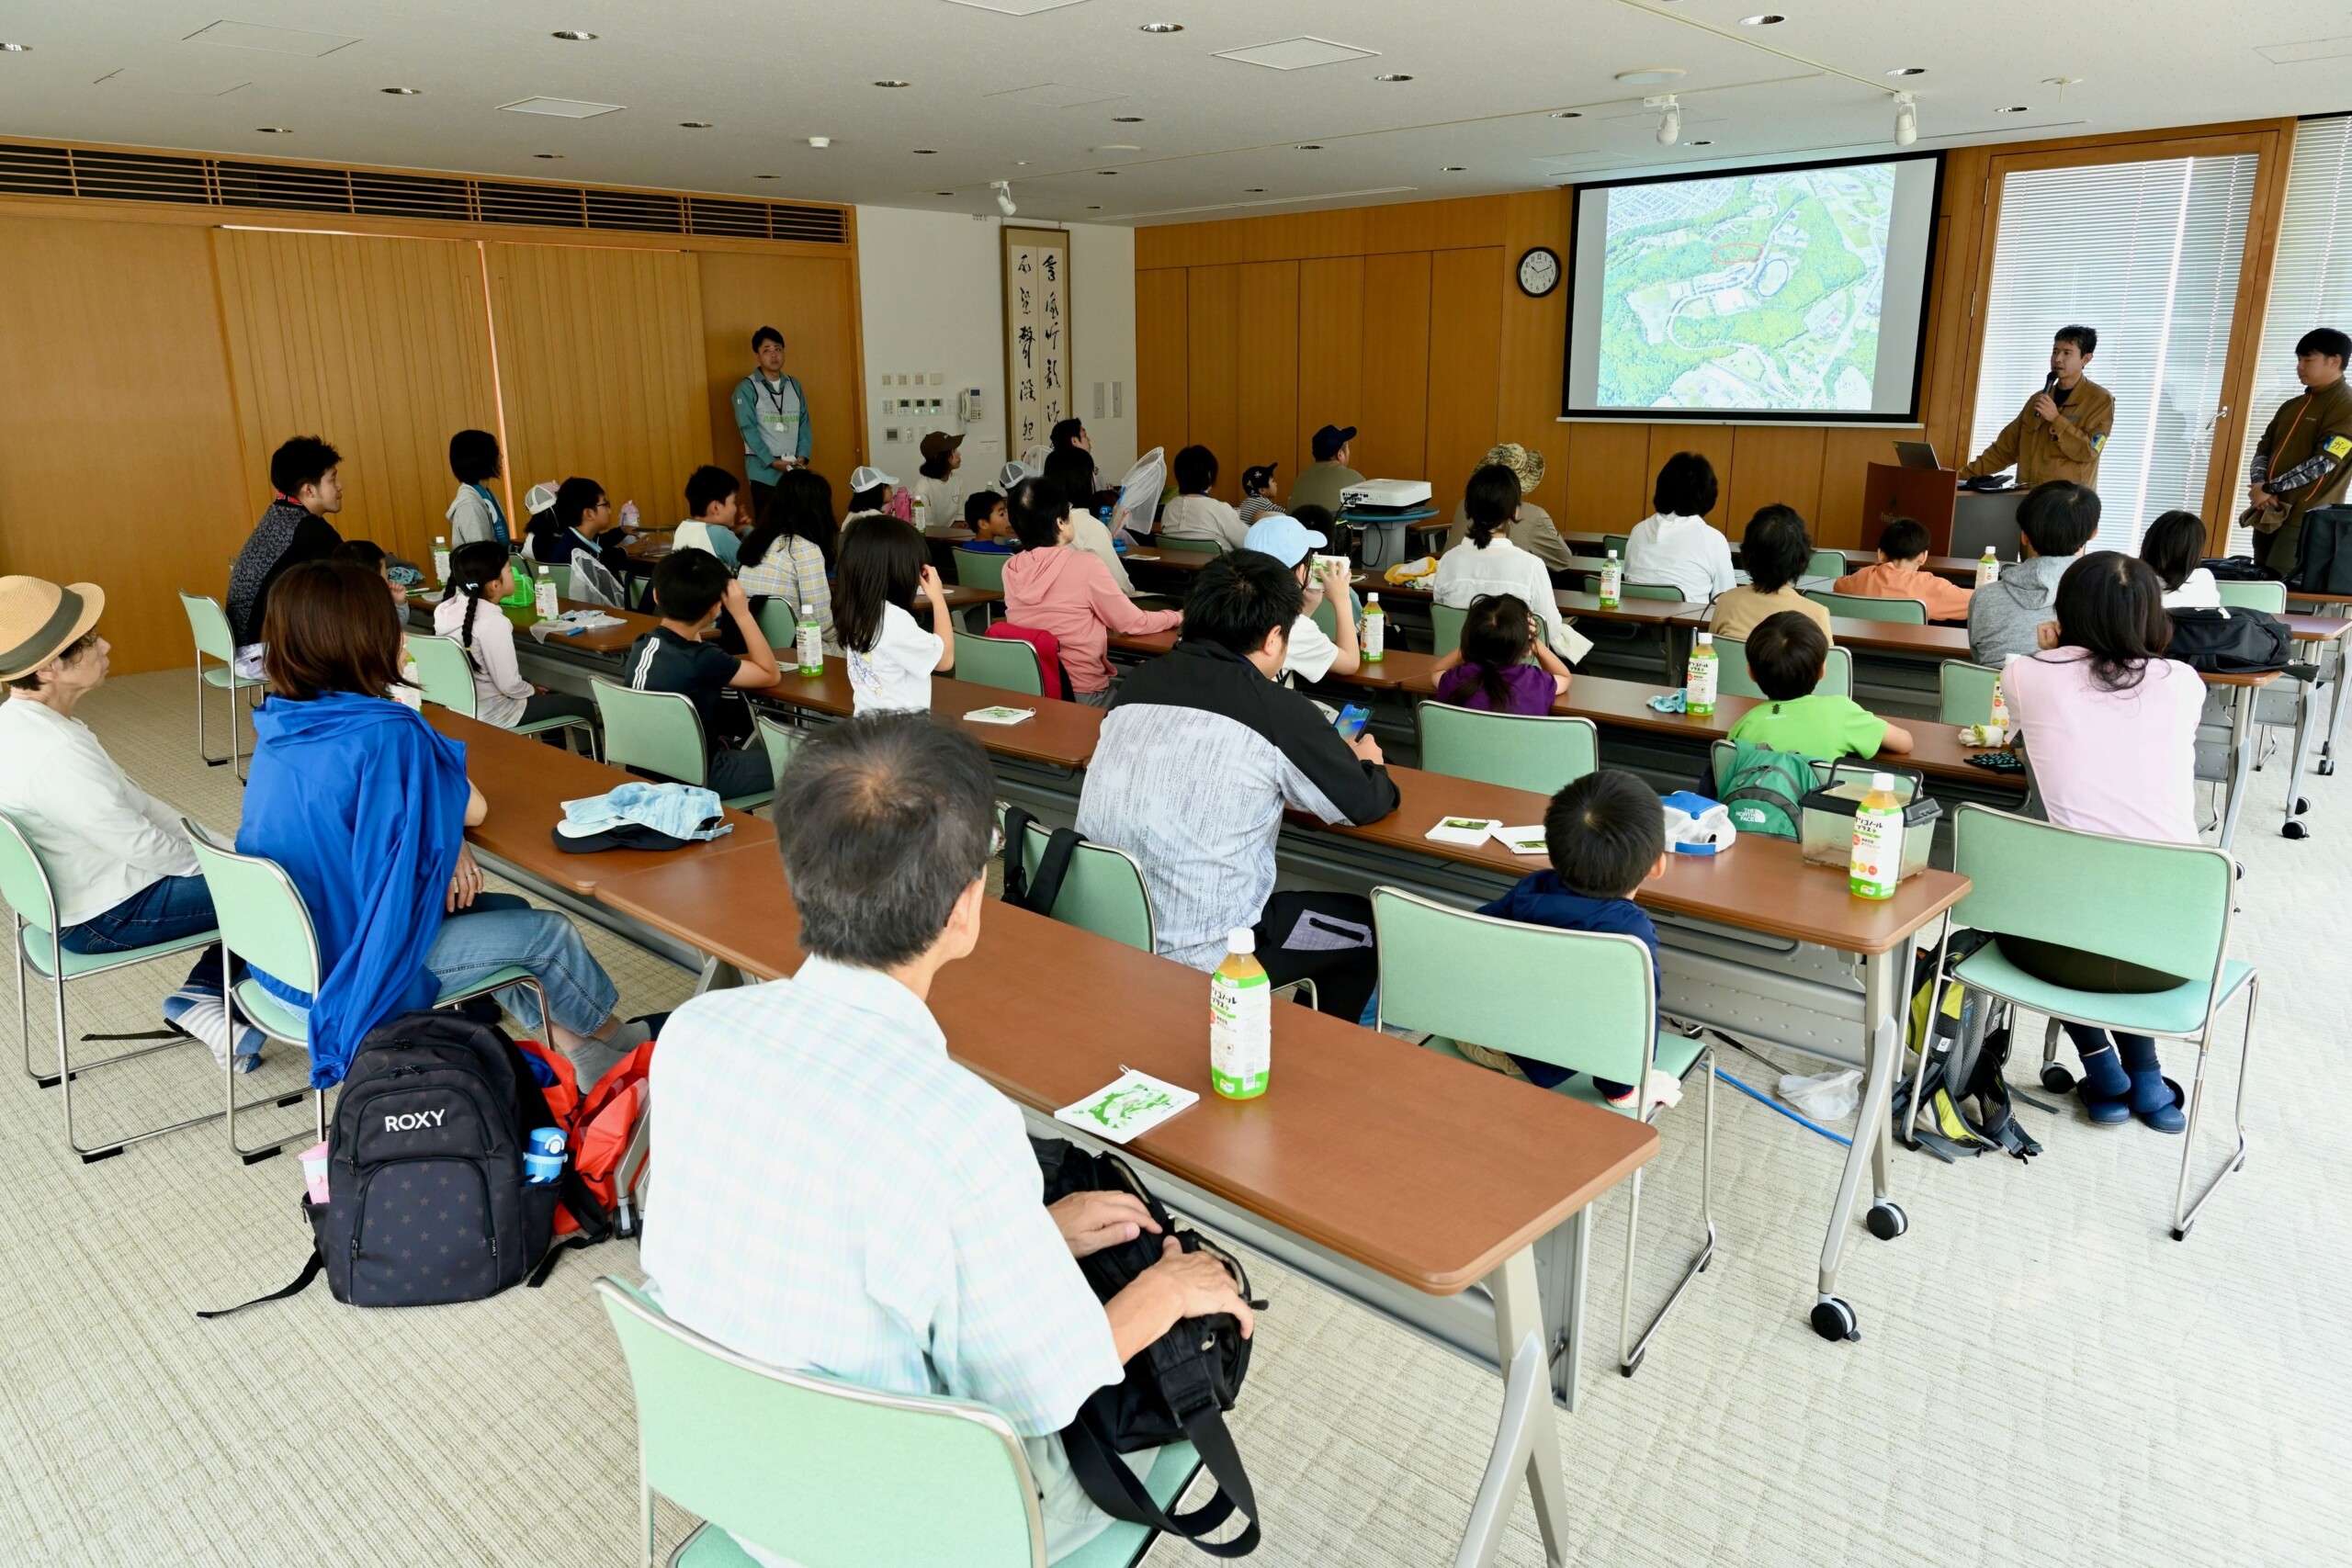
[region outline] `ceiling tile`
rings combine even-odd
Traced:
[[[1216,57],[1286,72],[1376,56],[1378,51],[1342,44],[1318,38],[1304,36],[1238,50],[1216,51]]]

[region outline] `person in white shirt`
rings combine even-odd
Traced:
[[[1687,602],[1706,604],[1736,585],[1728,539],[1704,519],[1718,500],[1718,482],[1711,465],[1703,455],[1689,452],[1676,454],[1661,468],[1654,490],[1654,513],[1634,526],[1628,542],[1623,573],[1624,581],[1674,587]]]
[[[964,434],[934,431],[923,435],[920,446],[922,464],[911,490],[914,501],[921,504],[916,519],[922,527],[952,526],[960,520],[965,484],[959,478]]]
[[[1133,1194],[1080,1193],[1047,1206],[1020,1109],[956,1060],[926,1000],[941,970],[973,953],[982,920],[996,794],[987,755],[969,737],[911,716],[878,716],[831,728],[806,742],[778,781],[775,821],[806,959],[793,978],[705,995],[683,1006],[665,1024],[650,1086],[662,1105],[662,1188],[641,1247],[649,1289],[672,1318],[752,1359],[890,1393],[967,1398],[996,1409],[1019,1435],[1036,1480],[1049,1562],[1091,1541],[1109,1523],[1072,1476],[1060,1436],[1086,1399],[1184,1317],[1230,1314],[1248,1336],[1254,1319],[1221,1263],[1163,1239],[1161,1258],[1105,1302],[1098,1301],[1075,1259],[1158,1230],[1148,1210]],[[788,1562],[763,1543],[738,1542],[763,1564]],[[1143,1474],[1148,1453],[1122,1457]]]
[[[1207,493],[1219,473],[1216,459],[1207,447],[1194,444],[1179,451],[1173,461],[1173,472],[1180,494],[1163,508],[1158,525],[1162,539],[1212,540],[1227,550],[1242,548],[1247,530],[1233,507]]]
[[[2165,610],[2222,607],[2217,582],[2211,570],[2200,564],[2207,543],[2207,531],[2200,518],[2193,513],[2177,510],[2164,513],[2150,525],[2141,543],[2140,556],[2155,572],[2163,588],[2162,604]]]
[[[1481,594],[1511,593],[1532,607],[1543,625],[1546,642],[1566,662],[1574,665],[1591,650],[1592,643],[1562,620],[1549,575],[1540,558],[1512,544],[1509,534],[1519,514],[1521,491],[1517,475],[1507,465],[1490,464],[1476,469],[1466,485],[1464,506],[1471,523],[1464,541],[1442,556],[1431,585],[1434,604],[1466,610]]]
[[[559,716],[588,720],[596,716],[593,700],[576,694],[542,691],[521,675],[515,654],[514,627],[499,604],[516,586],[511,558],[496,544],[477,542],[452,549],[450,589],[435,610],[435,633],[456,641],[463,650],[472,672],[477,718],[504,729]],[[543,737],[552,744],[560,744],[560,730],[549,730]]]
[[[502,459],[496,437],[489,432],[470,429],[458,432],[450,440],[448,455],[450,469],[460,483],[446,513],[452,547],[489,539],[510,550],[518,543],[489,483],[502,472]]]
[[[1290,569],[1306,592],[1302,610],[1292,625],[1282,675],[1285,682],[1315,683],[1330,677],[1352,675],[1362,665],[1350,585],[1351,573],[1345,562],[1314,557],[1313,551],[1328,547],[1329,536],[1309,525],[1329,525],[1328,515],[1321,508],[1308,507],[1304,519],[1277,512],[1262,517],[1249,528],[1244,547],[1270,556]],[[1327,636],[1314,618],[1314,610],[1327,601],[1335,605],[1334,626],[1338,636]]]
[[[911,524],[877,512],[843,535],[839,550],[839,571],[833,608],[836,634],[847,658],[857,714],[893,710],[930,711],[932,674],[952,670],[955,660],[954,626],[940,578],[929,561],[926,541]],[[910,612],[918,590],[931,607],[932,630],[922,630]]]
[[[57,908],[56,943],[69,953],[107,955],[216,931],[214,905],[176,811],[130,780],[74,711],[108,675],[110,647],[95,628],[106,604],[103,590],[86,581],[62,586],[29,576],[0,576],[0,675],[9,691],[0,708],[0,808],[29,840],[50,880]],[[164,1021],[206,1043],[220,1066],[229,1065],[231,1037],[220,946],[204,947],[182,985],[163,1002]],[[264,1037],[249,1025],[238,1031],[237,1070],[249,1071],[259,1063]],[[47,953],[51,935],[34,928],[25,937],[34,950]],[[30,923],[40,911],[17,910]]]

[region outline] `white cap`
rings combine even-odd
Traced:
[[[1710,631],[1701,631],[1696,634],[1698,644],[1704,646],[1712,646],[1713,635]]]
[[[1893,793],[1896,786],[1896,780],[1894,774],[1886,773],[1873,773],[1871,779],[1871,786],[1873,790]]]
[[[897,486],[899,482],[897,478],[870,466],[861,466],[854,469],[850,478],[850,487],[853,494],[879,486]]]
[[[1607,558],[1611,560],[1616,560],[1619,557],[1619,553],[1616,548],[1612,547],[1607,551]]]
[[[1372,592],[1367,593],[1367,602],[1373,604],[1377,604],[1379,597],[1377,592]]]
[[[549,510],[556,503],[558,486],[543,482],[533,486],[526,491],[526,512],[535,514]]]
[[[800,613],[804,616],[813,615],[813,605],[809,604],[804,604],[799,606]]]
[[[1253,953],[1255,944],[1254,929],[1245,928],[1233,928],[1228,933],[1228,952],[1235,953]]]

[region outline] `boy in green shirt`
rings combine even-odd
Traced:
[[[1778,750],[1820,759],[1909,753],[1914,743],[1909,732],[1876,716],[1847,696],[1815,692],[1826,671],[1829,641],[1818,625],[1803,614],[1786,610],[1767,617],[1751,631],[1746,643],[1749,673],[1770,701],[1747,712],[1732,728],[1729,738]]]

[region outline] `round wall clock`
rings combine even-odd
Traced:
[[[1549,294],[1560,281],[1562,271],[1558,255],[1548,247],[1538,246],[1530,249],[1521,257],[1517,270],[1518,283],[1524,293],[1532,298],[1542,298]]]

